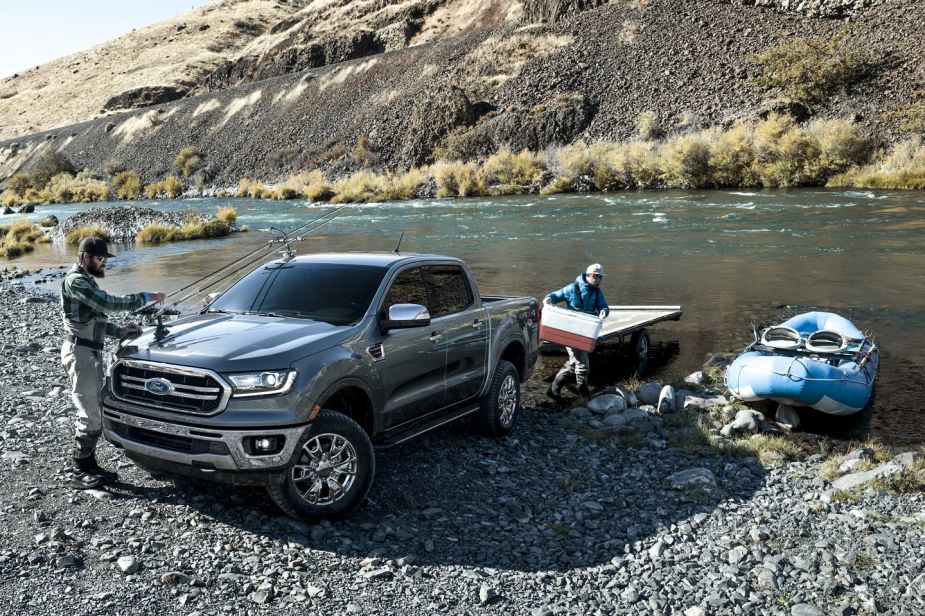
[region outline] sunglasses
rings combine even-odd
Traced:
[[[601,274],[590,274],[591,277],[595,279],[600,279],[604,276]]]

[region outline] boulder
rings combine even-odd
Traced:
[[[597,414],[608,414],[617,411],[621,411],[626,409],[626,400],[620,396],[612,394],[604,394],[593,398],[586,405],[588,409]]]
[[[659,399],[663,387],[659,384],[654,382],[650,382],[643,385],[636,393],[639,402],[649,405],[656,405]]]
[[[699,395],[686,395],[684,398],[683,409],[687,410],[696,407],[694,410],[701,409],[710,409],[715,406],[723,406],[729,403],[728,399],[721,395],[703,394]]]
[[[635,394],[625,387],[619,385],[612,388],[608,389],[606,393],[611,393],[623,397],[626,402],[626,408],[632,408],[637,407],[639,403],[638,399]]]
[[[907,452],[896,455],[889,463],[912,470],[917,464],[919,464],[925,459],[925,455],[921,452]]]
[[[725,437],[730,437],[738,434],[747,433],[757,433],[764,422],[764,416],[760,413],[751,409],[744,409],[737,412],[734,420],[721,429],[721,435]]]
[[[842,457],[842,462],[855,459],[871,461],[875,459],[875,455],[872,449],[863,447],[851,451]]]
[[[675,389],[670,385],[665,385],[660,392],[656,407],[658,413],[671,412],[676,411],[675,398]]]
[[[34,213],[34,205],[32,204],[26,204],[22,206],[21,206],[18,211],[17,213],[22,214]]]
[[[14,210],[8,207],[4,206],[2,213],[4,215],[14,214],[15,212]]]
[[[602,422],[604,426],[613,429],[621,429],[627,425],[627,421],[621,413],[614,413],[604,418]]]
[[[889,462],[869,471],[849,474],[835,480],[832,484],[833,489],[837,491],[846,491],[864,485],[877,478],[887,478],[900,476],[907,472],[905,468],[896,464]]]
[[[709,377],[702,371],[697,371],[685,377],[684,382],[690,384],[697,385],[701,385],[705,384],[709,381]]]

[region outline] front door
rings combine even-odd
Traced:
[[[376,363],[383,377],[385,389],[385,426],[391,428],[436,410],[444,406],[445,390],[446,339],[442,326],[436,322],[427,327],[391,330],[380,338],[382,358]],[[380,308],[380,319],[388,316],[388,308],[395,304],[419,304],[429,308],[421,267],[413,267],[399,272],[393,280]]]

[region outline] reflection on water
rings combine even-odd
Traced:
[[[685,314],[680,322],[660,324],[652,328],[653,343],[671,343],[678,350],[659,367],[656,375],[671,378],[699,369],[708,352],[741,350],[751,339],[751,323],[770,324],[804,310],[830,310],[842,314],[876,336],[882,351],[876,398],[867,417],[843,423],[846,438],[874,435],[898,444],[925,443],[925,426],[917,413],[925,388],[925,233],[925,194],[910,192],[796,190],[788,191],[678,191],[457,200],[426,200],[361,206],[346,213],[296,245],[299,252],[392,250],[403,232],[402,250],[448,254],[467,260],[484,293],[542,295],[569,282],[590,262],[602,262],[607,274],[602,287],[611,304],[682,304]],[[124,246],[111,264],[105,287],[117,293],[144,289],[173,291],[267,242],[270,226],[293,229],[331,211],[333,207],[303,203],[213,199],[166,203],[155,207],[209,211],[223,205],[236,206],[240,222],[252,230],[232,239],[189,242],[139,250]],[[41,246],[20,264],[28,268],[72,262],[73,248]],[[602,356],[592,367],[596,380],[621,377],[615,363]],[[31,220],[50,214],[63,218],[87,206],[42,206]]]

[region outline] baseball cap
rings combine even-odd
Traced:
[[[108,252],[107,244],[104,240],[98,237],[91,236],[83,239],[80,243],[78,249],[80,253],[85,253],[102,258],[111,258],[116,256]]]
[[[590,275],[591,274],[595,274],[599,275],[604,276],[603,268],[601,264],[596,263],[588,266],[585,273]]]

